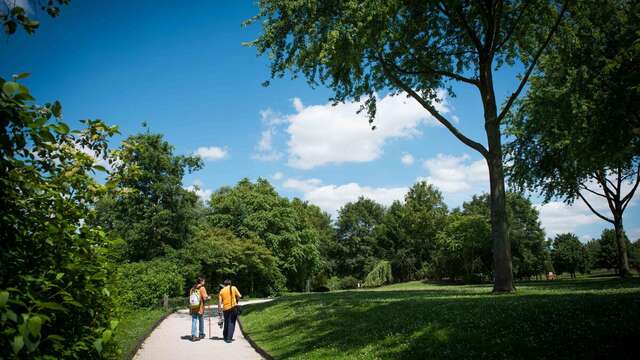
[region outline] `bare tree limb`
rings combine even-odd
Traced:
[[[587,187],[583,185],[581,187],[582,189],[587,191],[593,194],[601,197],[605,198],[607,197],[603,194],[602,194],[590,189]]]
[[[578,195],[582,200],[589,208],[593,213],[602,219],[613,224],[614,222],[613,220],[606,217],[594,209],[591,205],[586,199],[579,191],[578,194]]]
[[[378,60],[381,64],[384,72],[396,85],[416,100],[434,117],[442,124],[457,138],[466,145],[477,151],[486,158],[488,155],[488,150],[481,144],[468,138],[463,134],[447,119],[441,114],[427,101],[426,101],[409,86],[400,79],[394,72],[389,69],[389,65],[379,53]],[[396,67],[395,63],[391,62],[391,66]]]
[[[546,39],[538,50],[533,59],[530,65],[516,90],[509,98],[505,106],[500,113],[496,120],[499,124],[507,113],[515,100],[517,98],[527,82],[530,75],[537,64],[539,58],[550,42],[553,36],[556,32],[558,28],[567,9],[569,0],[565,0],[561,11],[554,25],[548,35]]]
[[[634,186],[633,187],[629,192],[622,200],[622,211],[623,213],[625,209],[632,199],[634,194],[637,189],[639,184],[640,184],[640,164],[638,167],[637,174]]]

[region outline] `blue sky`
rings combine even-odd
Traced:
[[[98,118],[119,126],[122,136],[114,140],[114,146],[122,138],[140,131],[142,122],[148,122],[152,132],[163,133],[179,154],[198,153],[205,156],[205,169],[185,177],[184,187],[198,186],[203,196],[223,185],[232,185],[243,178],[266,177],[283,195],[296,196],[317,204],[333,215],[341,205],[364,194],[386,204],[401,197],[417,179],[426,179],[441,189],[449,207],[456,207],[476,193],[488,190],[486,167],[479,155],[459,142],[442,127],[438,125],[411,99],[380,96],[381,105],[376,131],[370,131],[366,119],[355,114],[358,104],[329,106],[330,91],[324,88],[311,89],[303,80],[279,79],[266,88],[260,84],[269,77],[268,61],[240,43],[256,38],[260,26],[242,27],[240,22],[256,14],[252,1],[215,2],[141,1],[74,1],[53,21],[40,13],[41,29],[32,37],[22,33],[5,39],[0,51],[1,75],[6,78],[15,73],[27,71],[33,75],[25,81],[40,103],[57,99],[62,102],[65,121],[74,124],[82,118]],[[555,202],[542,206],[535,195],[531,200],[540,207],[542,223],[549,235],[570,230],[585,239],[597,236],[608,224],[597,218],[581,205],[571,207]],[[445,98],[440,108],[468,136],[485,143],[481,107],[477,91],[466,85],[456,85],[457,98]],[[496,93],[502,98],[516,87],[517,68],[496,72]],[[627,209],[625,225],[633,240],[640,237],[640,208],[637,200]]]

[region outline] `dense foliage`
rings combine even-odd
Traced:
[[[162,135],[149,133],[131,136],[124,140],[120,148],[113,151],[113,156],[116,160],[108,180],[116,186],[97,204],[98,216],[97,223],[105,228],[113,238],[122,238],[124,242],[123,260],[135,261],[148,260],[163,254],[165,245],[172,248],[181,248],[191,236],[194,224],[197,220],[197,196],[182,187],[182,179],[185,173],[200,169],[202,165],[202,160],[192,156],[177,156],[173,154],[173,147],[163,139]]]
[[[306,282],[318,271],[320,264],[319,241],[322,232],[317,230],[322,224],[322,220],[314,224],[313,218],[318,216],[317,208],[298,202],[293,202],[279,195],[265,179],[259,179],[254,183],[245,178],[233,187],[224,187],[212,194],[208,211],[207,220],[211,226],[231,230],[237,238],[255,240],[270,250],[277,260],[277,271],[285,277],[287,289],[300,290],[306,288]]]
[[[509,170],[511,182],[522,188],[540,191],[548,200],[559,197],[570,203],[577,199],[584,202],[597,216],[613,225],[616,231],[618,272],[624,277],[629,271],[623,223],[624,212],[634,195],[640,180],[640,46],[638,42],[638,24],[640,20],[640,5],[637,1],[620,0],[616,1],[578,1],[570,9],[571,17],[562,27],[559,35],[552,43],[550,51],[542,57],[539,72],[533,77],[526,97],[518,105],[518,110],[510,117],[508,129],[513,141],[506,147],[508,157],[512,162]],[[596,205],[597,200],[606,200],[605,211]]]
[[[92,204],[106,189],[92,178],[95,170],[105,171],[102,166],[96,164],[97,160],[106,156],[108,138],[117,131],[98,120],[84,120],[85,129],[71,130],[62,120],[61,104],[57,101],[38,106],[25,86],[16,81],[27,76],[22,74],[14,77],[13,81],[0,80],[0,236],[0,358],[96,358],[111,338],[111,297],[106,287],[107,275],[103,254],[107,241],[103,230],[87,225],[96,215]]]

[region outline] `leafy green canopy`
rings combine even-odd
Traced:
[[[249,239],[236,237],[230,230],[226,229],[213,228],[205,224],[198,229],[191,240],[183,249],[170,251],[166,257],[178,265],[188,288],[194,284],[197,277],[204,277],[208,282],[207,288],[210,292],[215,293],[218,285],[229,277],[241,289],[242,293],[253,296],[264,296],[276,294],[285,287],[285,280],[278,267],[278,261],[260,239],[253,238]]]
[[[544,263],[547,258],[547,254],[545,250],[545,235],[539,220],[539,213],[528,199],[519,193],[507,192],[506,200],[507,210],[507,219],[509,235],[512,243],[512,249],[514,268],[514,274],[518,277],[529,277],[544,272]],[[476,215],[481,216],[488,221],[490,215],[489,196],[487,193],[479,196],[474,196],[471,201],[464,203],[462,213],[466,215]],[[485,258],[485,264],[488,265],[487,259]]]
[[[637,25],[640,21],[640,5],[635,1],[581,1],[571,8],[571,15],[548,51],[541,59],[540,70],[532,79],[526,98],[519,103],[518,109],[509,120],[509,132],[513,139],[506,149],[513,162],[510,173],[512,182],[523,187],[538,189],[549,199],[558,196],[570,199],[576,198],[588,181],[593,180],[599,172],[621,169],[624,176],[636,177],[640,151],[640,84],[640,45]]]
[[[114,167],[107,181],[115,186],[97,205],[99,217],[97,223],[105,228],[114,237],[121,237],[124,241],[124,259],[132,261],[149,260],[164,253],[163,247],[181,248],[192,235],[194,225],[198,218],[198,198],[194,193],[181,187],[184,173],[199,170],[203,166],[201,158],[190,156],[177,156],[173,154],[173,147],[158,134],[139,134],[126,138],[119,149],[113,151]]]
[[[584,245],[579,240],[576,235],[569,233],[557,235],[553,241],[551,255],[553,261],[554,267],[559,274],[566,272],[570,273],[574,279],[577,272],[584,268],[585,256],[585,252]]]
[[[117,130],[98,120],[82,120],[85,128],[72,131],[62,120],[61,106],[58,101],[38,106],[26,87],[16,81],[28,74],[19,74],[11,82],[0,78],[0,352],[0,358],[96,358],[110,339],[115,323],[110,323],[111,305],[110,295],[106,288],[107,274],[104,263],[103,253],[107,240],[103,231],[87,225],[97,216],[93,207],[95,200],[105,192],[105,188],[93,179],[93,170],[105,170],[95,162],[107,156],[107,141]]]
[[[355,202],[347,203],[339,210],[336,226],[336,246],[331,255],[337,263],[336,271],[340,276],[351,275],[362,280],[375,265],[379,258],[379,249],[377,244],[376,227],[382,223],[384,212],[383,206],[372,200],[361,197]]]
[[[268,248],[277,259],[279,270],[286,279],[286,284],[289,289],[302,290],[306,282],[318,269],[320,264],[319,245],[319,232],[309,214],[313,212],[317,214],[317,210],[312,206],[299,202],[292,202],[278,194],[272,186],[265,179],[259,179],[254,183],[244,178],[235,187],[224,187],[215,192],[211,197],[208,218],[209,223],[214,227],[227,229],[231,230],[236,237],[243,239],[257,239]]]

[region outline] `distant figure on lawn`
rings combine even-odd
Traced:
[[[192,318],[191,341],[197,341],[205,337],[204,320],[205,302],[210,298],[205,288],[205,278],[199,277],[194,285],[191,289],[189,294],[190,310]],[[197,322],[199,325],[199,336],[196,336],[196,330]]]
[[[240,309],[238,305],[238,301],[242,296],[236,287],[231,285],[231,280],[228,279],[224,281],[224,287],[220,290],[218,298],[218,312],[220,313],[222,308],[224,318],[223,331],[223,337],[225,342],[230,343],[233,339],[233,335],[234,333],[236,320]]]
[[[557,278],[554,272],[548,272],[546,277],[548,281],[549,280],[556,280]]]

